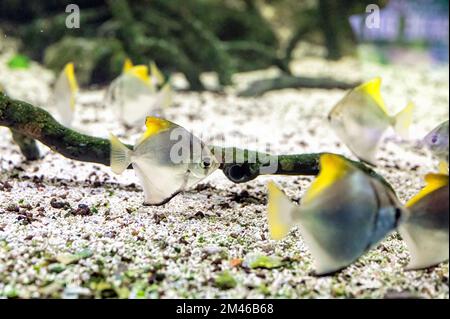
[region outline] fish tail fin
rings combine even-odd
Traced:
[[[290,229],[294,226],[293,217],[293,212],[295,211],[296,205],[292,203],[289,199],[278,187],[274,182],[269,182],[268,187],[268,222],[269,232],[272,239],[279,240],[285,237],[289,233]]]
[[[161,95],[161,108],[167,108],[172,104],[173,100],[173,92],[170,84],[168,83],[166,83],[163,88],[162,88],[160,93]]]
[[[406,218],[399,224],[399,231],[407,246],[410,253],[410,261],[406,269],[411,270],[431,267],[449,259],[448,220],[448,190],[442,189],[448,187],[449,181],[448,175],[440,174],[428,174],[425,178],[427,185],[415,196],[406,204]],[[423,202],[429,200],[432,198],[428,205]]]
[[[394,126],[395,130],[401,137],[405,139],[409,137],[409,127],[410,127],[413,120],[413,115],[415,107],[415,106],[411,101],[406,107],[394,116]]]
[[[151,74],[152,77],[155,77],[156,80],[158,85],[162,85],[164,83],[165,79],[164,75],[162,73],[158,67],[157,66],[155,62],[151,62],[150,66]]]
[[[112,171],[116,174],[120,174],[127,169],[131,162],[131,156],[133,152],[126,146],[114,135],[110,133],[111,153],[110,160],[110,164]]]

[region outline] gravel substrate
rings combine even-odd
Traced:
[[[448,262],[424,271],[403,271],[410,255],[398,234],[393,234],[351,266],[336,275],[318,278],[312,275],[312,262],[296,228],[280,242],[269,240],[266,216],[266,182],[274,179],[292,199],[298,201],[311,182],[312,177],[261,177],[249,183],[237,185],[229,182],[219,170],[193,189],[179,195],[162,207],[143,207],[143,195],[133,172],[128,170],[121,176],[114,175],[108,167],[71,161],[43,147],[44,158],[35,162],[26,162],[13,142],[7,129],[0,127],[0,297],[55,297],[80,298],[103,297],[138,298],[376,298],[404,297],[449,298]],[[345,92],[340,90],[290,90],[271,92],[259,98],[239,98],[231,91],[221,95],[212,93],[176,93],[174,107],[168,110],[167,118],[193,131],[208,142],[264,150],[267,145],[272,153],[294,153],[328,151],[351,155],[347,148],[341,144],[325,122],[327,113]],[[428,131],[448,117],[449,92],[448,67],[421,69],[417,67],[380,66],[371,64],[360,65],[352,59],[335,63],[306,57],[294,67],[304,75],[329,75],[350,80],[367,79],[377,75],[383,78],[383,93],[393,115],[412,99],[418,107],[410,141],[402,141],[392,132],[387,133],[379,154],[377,171],[385,176],[397,191],[403,203],[423,186],[422,175],[436,170],[436,164],[427,154],[416,147],[416,141]],[[111,130],[125,141],[134,142],[143,128],[126,131],[101,104],[104,90],[82,92],[74,127],[79,131],[106,137]],[[0,56],[0,81],[18,96],[44,106],[52,76],[35,65],[28,71],[11,71],[4,67],[5,56]],[[235,81],[241,86],[275,70],[236,76]]]

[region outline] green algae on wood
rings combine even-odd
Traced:
[[[101,164],[110,166],[110,140],[86,135],[65,127],[60,124],[45,110],[22,101],[14,100],[0,92],[0,126],[4,126],[14,131],[16,135],[15,141],[19,143],[21,149],[29,147],[33,148],[33,139],[37,140],[46,145],[53,150],[70,159]],[[242,183],[250,181],[261,175],[308,175],[313,176],[318,174],[320,170],[319,160],[322,153],[283,155],[275,155],[244,149],[234,148],[223,148],[215,146],[209,146],[221,164],[220,168],[228,179],[235,183]],[[388,182],[369,167],[360,162],[350,161],[354,164],[392,189]],[[30,160],[34,151],[24,155]],[[27,137],[27,147],[20,144]],[[133,147],[128,144],[129,149]]]

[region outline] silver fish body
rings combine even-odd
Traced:
[[[375,163],[375,155],[382,136],[387,129],[391,126],[392,122],[391,118],[386,115],[369,97],[362,95],[351,100],[351,103],[339,104],[332,110],[329,116],[329,120],[332,127],[340,139],[347,145],[349,149],[361,159],[370,164]],[[365,110],[361,111],[362,105],[365,105]]]
[[[131,164],[143,188],[145,196],[145,203],[149,205],[161,205],[167,202],[179,193],[194,185],[217,169],[219,165],[216,159],[207,146],[199,139],[180,126],[162,119],[147,118],[147,131],[141,139],[135,145],[133,150],[129,149],[116,138],[111,135],[111,167],[115,173],[120,174]]]
[[[294,225],[298,225],[301,234],[314,260],[316,274],[323,275],[335,272],[351,264],[382,240],[391,232],[395,230],[402,211],[401,205],[391,190],[376,179],[334,155],[326,155],[329,159],[325,160],[321,158],[321,165],[327,165],[332,168],[325,168],[307,192],[301,206],[294,205],[273,184],[269,186],[269,228],[273,237],[278,239],[287,234],[287,230]],[[345,170],[342,177],[337,170]],[[320,190],[311,195],[315,188]]]
[[[402,137],[407,137],[408,133],[408,128],[412,120],[412,116],[414,105],[411,103],[400,112],[394,116],[388,115],[386,106],[380,93],[381,79],[375,78],[353,89],[344,96],[333,108],[328,115],[328,119],[332,128],[340,139],[359,159],[375,166],[376,158],[376,153],[381,140],[385,132],[389,127],[393,127]]]
[[[431,191],[410,205],[407,204],[407,211],[402,220],[399,227],[399,233],[406,242],[411,255],[411,259],[407,268],[410,269],[420,269],[436,265],[449,259],[449,185],[448,184]]]
[[[298,215],[300,230],[317,263],[316,270],[318,274],[325,274],[336,271],[346,267],[355,261],[395,229],[397,221],[396,209],[389,194],[377,194],[379,186],[372,185],[379,181],[372,181],[362,173],[358,172],[338,182],[318,201],[314,201],[303,207]],[[379,199],[384,198],[382,203]],[[342,192],[343,188],[347,191]]]

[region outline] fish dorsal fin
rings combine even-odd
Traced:
[[[320,172],[318,176],[306,193],[304,199],[304,204],[312,200],[335,182],[347,174],[347,172],[353,168],[344,158],[338,155],[332,154],[323,154],[320,158]]]
[[[148,83],[150,79],[148,69],[148,67],[144,65],[136,65],[126,72],[135,76],[144,82]]]
[[[146,124],[146,131],[137,143],[136,145],[140,144],[149,138],[166,130],[172,126],[173,125],[171,122],[161,118],[155,117],[148,117],[147,116],[145,126]]]
[[[427,185],[416,195],[407,202],[406,207],[411,207],[423,198],[434,191],[443,187],[449,184],[449,176],[444,174],[428,174],[425,176],[425,180]]]
[[[124,63],[122,71],[124,73],[128,72],[129,70],[133,68],[133,64],[131,60],[128,58],[127,58]]]
[[[74,69],[74,65],[72,62],[68,63],[67,63],[64,69],[64,73],[68,81],[70,90],[72,95],[70,105],[73,111],[75,108],[75,99],[74,95],[78,92],[79,88],[75,75]]]
[[[150,66],[151,76],[155,78],[158,85],[162,85],[163,84],[165,80],[164,76],[161,72],[157,66],[155,62],[151,62]]]
[[[147,66],[145,65],[133,65],[132,61],[128,58],[127,58],[124,63],[122,72],[124,73],[131,74],[137,77],[143,81],[148,83],[150,79],[149,74],[149,70]]]
[[[380,91],[382,79],[379,77],[377,77],[373,79],[366,82],[355,88],[355,91],[363,93],[369,95],[383,111],[387,114],[388,114],[386,105],[381,95],[381,91]]]

